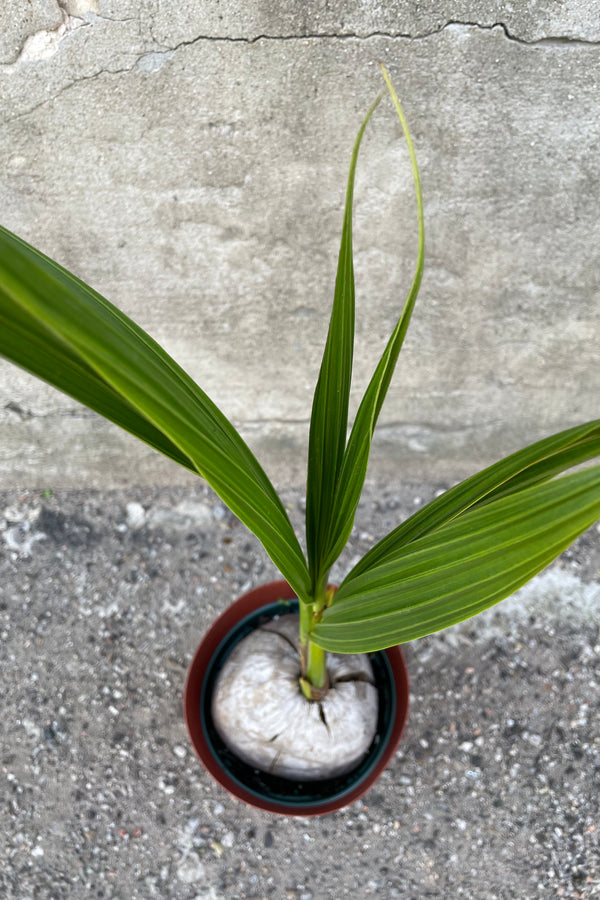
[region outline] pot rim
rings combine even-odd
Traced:
[[[403,654],[399,645],[380,652],[395,698],[392,722],[388,724],[382,745],[370,750],[366,764],[363,759],[346,779],[350,781],[349,787],[334,790],[322,800],[283,800],[270,797],[260,789],[249,789],[229,772],[218,756],[207,733],[202,709],[207,707],[203,702],[205,682],[210,678],[215,659],[233,629],[262,608],[282,601],[297,600],[287,581],[280,580],[259,586],[239,597],[210,626],[197,648],[188,671],[184,692],[184,715],[189,736],[196,753],[204,766],[217,782],[236,798],[256,808],[273,813],[297,816],[323,815],[341,808],[359,799],[379,777],[395,753],[407,718],[409,698],[409,681]],[[355,784],[351,779],[353,772],[357,772]],[[371,754],[375,758],[369,766],[368,761]]]

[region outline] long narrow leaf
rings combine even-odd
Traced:
[[[64,344],[38,322],[27,316],[18,306],[10,306],[10,317],[7,316],[7,306],[0,308],[0,353],[31,373],[46,380],[51,372],[53,386],[63,390],[79,402],[96,411],[183,466],[197,473],[197,469],[189,458],[160,431],[155,428]]]
[[[322,555],[327,552],[335,491],[347,438],[348,412],[353,356],[355,307],[352,238],[352,219],[355,173],[359,150],[366,126],[381,98],[380,96],[371,107],[360,128],[353,149],[347,186],[342,233],[332,312],[324,353],[313,401],[309,439],[306,514],[306,528],[309,565],[314,591],[318,582],[326,578]]]
[[[219,409],[159,345],[127,317],[87,285],[5,229],[0,229],[0,314],[5,321],[15,321],[22,338],[14,345],[15,330],[0,337],[0,353],[79,399],[93,399],[93,408],[146,439],[160,431],[165,441],[155,440],[154,445],[179,461],[190,461],[230,508],[256,534],[279,569],[303,601],[309,598],[308,570],[294,531],[273,486],[245,443]],[[33,348],[23,348],[23,333],[31,332],[32,341],[39,344],[48,333],[47,352],[32,366]],[[148,422],[148,432],[142,436],[140,418]],[[127,417],[127,406],[135,411],[130,423]]]
[[[511,495],[501,497],[467,513],[435,532],[413,542],[395,556],[356,577],[352,583],[343,585],[311,635],[324,649],[343,652],[366,652],[414,639],[457,623],[487,608],[510,594],[552,561],[577,537],[600,517],[600,466],[595,466],[547,483],[538,484]]]
[[[567,470],[600,456],[600,419],[564,431],[543,439],[514,453],[455,486],[414,514],[369,550],[348,575],[343,584],[349,585],[362,574],[394,557],[408,544],[438,529],[474,507],[549,480]]]
[[[418,232],[418,248],[415,274],[404,307],[359,407],[344,456],[336,488],[333,505],[334,513],[329,535],[330,544],[326,549],[326,564],[331,565],[339,555],[346,543],[351,532],[366,473],[374,430],[401,350],[421,284],[424,265],[424,227],[423,206],[419,172],[413,144],[405,117],[387,72],[382,65],[383,74],[400,120],[409,151],[412,167],[417,204]]]

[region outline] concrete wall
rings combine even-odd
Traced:
[[[422,170],[428,251],[422,294],[382,418],[371,475],[376,480],[455,479],[532,439],[600,414],[600,224],[600,20],[595,3],[404,2],[202,2],[191,0],[4,0],[0,12],[0,221],[84,278],[148,329],[231,415],[279,483],[301,484],[310,403],[329,315],[349,154],[360,119],[382,86],[377,61],[385,59],[405,106]],[[0,486],[48,487],[184,481],[186,475],[124,434],[8,364],[0,363]],[[379,109],[361,158],[356,203],[356,260],[358,303],[357,389],[364,385],[404,300],[416,254],[415,211],[407,156],[391,106]]]

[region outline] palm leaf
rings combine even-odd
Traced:
[[[0,319],[7,327],[0,332],[0,353],[126,428],[172,458],[202,475],[230,508],[260,539],[270,556],[302,600],[309,600],[308,569],[291,523],[269,479],[238,433],[211,400],[156,342],[124,314],[80,280],[5,229],[0,229]]]
[[[17,306],[2,302],[0,297],[0,353],[31,373],[47,381],[51,372],[52,385],[70,394],[76,400],[104,416],[172,459],[197,474],[196,468],[190,459],[160,431],[150,423],[94,372],[86,363],[39,323]]]
[[[325,650],[344,652],[367,652],[412,640],[455,624],[480,612],[512,593],[553,560],[600,517],[600,465],[549,482],[537,484],[506,496],[502,496],[464,514],[434,532],[415,540],[397,553],[343,584],[310,637]]]
[[[600,419],[575,427],[545,438],[514,453],[455,486],[414,514],[369,550],[348,575],[345,581],[348,585],[361,574],[383,564],[390,558],[395,558],[406,545],[438,529],[470,509],[551,479],[569,469],[600,456]]]
[[[345,452],[336,486],[333,508],[334,512],[330,529],[326,563],[329,567],[340,554],[350,535],[366,474],[374,430],[401,350],[421,284],[424,265],[424,229],[423,206],[419,172],[413,144],[405,117],[386,70],[382,65],[383,74],[400,120],[409,151],[412,167],[417,204],[418,228],[418,249],[415,273],[404,307],[359,407]]]
[[[332,312],[322,362],[313,400],[309,439],[306,511],[306,530],[309,567],[314,593],[325,585],[327,570],[323,557],[327,555],[335,492],[347,440],[348,412],[353,356],[355,307],[352,238],[352,219],[355,173],[359,150],[364,132],[373,112],[382,98],[378,97],[362,123],[353,148],[348,179],[341,241]]]

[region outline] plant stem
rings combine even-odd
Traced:
[[[306,604],[300,603],[300,645],[301,671],[300,686],[307,699],[314,700],[322,699],[328,688],[328,678],[326,664],[326,652],[309,638],[317,614],[321,611],[323,604],[317,602],[313,604]]]
[[[308,644],[308,653],[306,678],[310,683],[312,687],[321,692],[326,691],[328,686],[328,678],[326,666],[326,651],[309,639]]]

